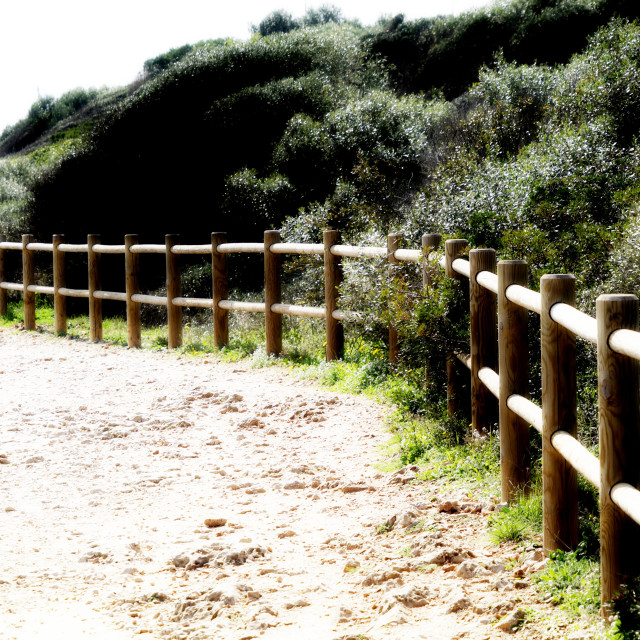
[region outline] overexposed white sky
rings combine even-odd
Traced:
[[[141,72],[144,61],[172,48],[202,40],[226,37],[245,39],[250,36],[250,25],[257,24],[273,10],[284,9],[296,17],[302,17],[308,9],[331,3],[341,8],[345,18],[357,18],[364,25],[374,24],[380,16],[404,13],[407,19],[459,13],[490,4],[490,0],[333,0],[173,0],[0,0],[0,130],[26,116],[30,106],[41,96],[50,95],[56,97],[76,87],[126,86]]]

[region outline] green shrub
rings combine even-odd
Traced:
[[[541,487],[528,494],[520,496],[517,500],[505,507],[499,512],[491,516],[488,523],[489,531],[489,537],[494,543],[499,544],[505,542],[518,542],[528,539],[542,537],[542,494]]]
[[[263,36],[267,36],[280,33],[287,33],[300,27],[299,21],[294,19],[291,13],[281,10],[277,10],[267,16],[256,26],[252,27],[253,31]]]
[[[534,575],[534,582],[538,591],[550,602],[560,606],[574,617],[597,614],[600,607],[600,575],[598,563],[585,557],[582,551],[572,552],[555,551],[551,554],[548,566],[540,572]]]
[[[619,595],[615,597],[612,603],[612,607],[615,618],[612,626],[614,631],[613,636],[616,640],[640,640],[640,581],[635,579],[623,586]]]

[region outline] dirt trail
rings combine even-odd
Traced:
[[[156,639],[327,638],[427,638],[436,640],[500,638],[505,634],[495,622],[510,616],[515,620],[532,596],[527,571],[541,559],[533,552],[526,558],[488,546],[483,536],[489,506],[461,496],[448,502],[410,483],[416,472],[408,467],[392,475],[377,472],[372,464],[380,459],[377,447],[388,439],[381,420],[384,408],[366,399],[339,394],[302,383],[279,368],[251,369],[247,363],[225,365],[206,358],[188,358],[4,330],[0,332],[0,434],[0,596],[0,638],[14,639],[131,638],[138,635]],[[544,637],[544,631],[526,624],[518,637]],[[377,532],[386,521],[387,536]]]

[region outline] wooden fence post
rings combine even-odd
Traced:
[[[0,316],[6,316],[8,308],[7,305],[7,290],[0,287]],[[5,262],[5,250],[0,247],[0,283],[6,281]],[[5,242],[5,238],[4,234],[0,234],[0,243]]]
[[[280,242],[280,233],[275,230],[264,231],[264,257],[265,279],[265,312],[266,346],[267,355],[279,355],[282,349],[282,316],[271,310],[272,305],[281,303],[281,263],[280,254],[270,252],[270,245]]]
[[[213,320],[214,344],[217,348],[221,348],[227,345],[229,339],[228,310],[219,308],[220,301],[228,299],[228,289],[227,258],[226,254],[218,252],[218,246],[227,242],[227,234],[223,232],[215,232],[211,234],[212,250],[212,281],[213,303]]]
[[[125,261],[126,283],[126,292],[127,338],[129,347],[141,347],[141,327],[140,304],[132,300],[132,296],[139,293],[139,282],[138,271],[139,265],[138,254],[132,253],[130,248],[134,245],[139,243],[137,234],[127,234],[125,237]]]
[[[66,287],[65,260],[65,253],[59,250],[59,245],[64,242],[64,235],[60,234],[55,234],[52,239],[53,253],[53,274],[54,296],[54,332],[57,334],[66,334],[67,330],[66,296],[59,294],[59,289]]]
[[[388,270],[389,279],[391,283],[397,278],[396,272],[399,262],[395,257],[395,251],[398,249],[400,244],[401,234],[389,234],[387,238],[387,246]],[[393,363],[398,360],[399,347],[398,342],[398,333],[393,323],[390,323],[388,331],[389,350],[388,354],[389,362]]]
[[[339,256],[334,256],[331,252],[331,247],[339,242],[339,232],[334,230],[325,230],[323,234],[324,250],[325,300],[326,357],[327,362],[342,358],[344,345],[344,335],[342,323],[335,319],[332,314],[337,308],[339,289],[342,279],[342,273],[341,260]]]
[[[450,419],[460,414],[462,405],[460,399],[460,386],[458,378],[458,365],[456,357],[454,353],[448,353],[446,366],[447,370],[447,414]],[[445,242],[445,272],[448,278],[459,280],[463,277],[454,270],[452,266],[453,261],[461,256],[468,246],[468,241],[461,239],[450,239]]]
[[[632,358],[615,353],[609,346],[609,337],[614,330],[621,329],[638,330],[638,298],[633,295],[602,295],[597,299],[596,312],[598,331],[598,374],[601,488],[600,495],[601,593],[604,616],[609,617],[611,613],[608,603],[628,578],[637,576],[640,563],[640,555],[638,544],[640,537],[640,528],[612,502],[610,494],[612,487],[619,482],[626,482],[638,488],[640,479],[640,458],[639,373],[640,362]]]
[[[467,240],[461,239],[451,239],[445,241],[445,272],[448,277],[454,279],[460,279],[463,277],[454,270],[452,265],[454,261],[462,256],[469,244]]]
[[[429,263],[428,257],[430,253],[439,247],[441,240],[441,234],[435,233],[423,234],[422,239],[422,247],[424,255],[423,267],[422,271],[423,277],[423,288],[429,288],[433,286],[432,272],[433,268]]]
[[[550,274],[542,276],[540,283],[541,303],[541,356],[543,436],[542,440],[543,482],[543,548],[548,555],[551,551],[575,549],[578,541],[577,490],[577,472],[552,445],[551,440],[554,433],[561,429],[575,437],[577,433],[576,335],[555,322],[550,315],[553,304],[564,303],[575,307],[575,276],[564,274]]]
[[[497,370],[498,357],[497,350],[497,333],[496,296],[477,282],[476,275],[482,271],[496,272],[496,254],[494,249],[472,249],[469,254],[470,272],[470,338],[471,360],[471,408],[473,432],[477,435],[483,435],[489,432],[492,424],[497,418],[495,397],[478,378],[478,371],[485,366]]]
[[[166,282],[167,304],[168,338],[168,346],[171,350],[182,345],[182,336],[183,332],[182,321],[182,307],[173,304],[173,299],[181,296],[181,276],[180,271],[179,256],[171,251],[172,247],[178,244],[179,235],[175,234],[168,234],[165,236],[166,258]]]
[[[94,297],[95,291],[101,290],[101,285],[100,262],[101,256],[93,250],[93,246],[100,243],[100,236],[96,234],[90,234],[87,236],[88,258],[88,276],[89,306],[90,334],[90,341],[95,342],[102,341],[103,335],[102,299]]]
[[[528,310],[508,300],[506,296],[506,289],[513,284],[527,286],[528,270],[526,261],[518,260],[503,260],[498,263],[498,323],[500,396],[499,401],[499,419],[501,474],[501,498],[503,502],[508,502],[515,498],[519,492],[526,487],[530,479],[529,450],[529,425],[506,406],[509,395],[516,394],[528,397],[528,387],[529,371],[527,329]]]
[[[29,285],[34,284],[35,275],[34,252],[27,249],[27,245],[33,241],[33,236],[25,233],[22,237],[22,252],[23,274],[23,297],[24,319],[24,328],[28,330],[33,330],[36,328],[35,307],[35,293],[28,290]]]

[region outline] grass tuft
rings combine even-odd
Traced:
[[[489,539],[496,544],[507,542],[518,542],[538,538],[542,535],[542,527],[543,513],[541,488],[537,488],[527,495],[522,495],[514,502],[498,513],[491,516],[489,522]]]

